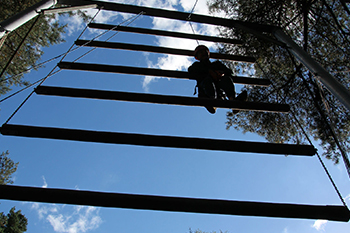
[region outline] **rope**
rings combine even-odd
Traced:
[[[120,26],[130,20],[132,20],[125,26],[129,26],[132,23],[140,16],[144,14],[144,13],[142,10],[139,14],[124,21],[117,25],[105,32],[94,38],[80,46],[81,47],[82,47],[88,44],[92,41],[111,31],[115,29],[119,26]],[[88,54],[96,49],[96,47],[95,47],[82,55],[73,61],[74,62],[75,62]],[[118,31],[111,36],[104,41],[109,41],[111,39],[119,33],[119,31]]]
[[[0,49],[1,49],[9,33],[10,32],[6,31],[2,38],[0,40]]]
[[[347,208],[348,208],[341,194],[332,177],[320,156],[318,152],[316,150],[316,154],[323,168],[327,175],[335,190],[343,205]],[[296,117],[294,112],[291,108],[290,114],[291,113],[294,120],[298,125],[301,130],[308,141],[310,145],[314,146],[311,140],[306,132],[300,122]],[[257,61],[256,65],[257,64],[259,68],[263,73],[265,77],[269,77],[268,76],[264,70]],[[279,95],[281,94],[277,93],[278,97],[284,99]],[[272,86],[276,89],[276,88],[272,82]]]
[[[35,20],[24,37],[22,39],[20,43],[15,51],[3,69],[0,75],[0,79],[2,77],[8,67],[19,50],[29,34],[40,17],[41,15],[40,13],[36,18]]]
[[[324,163],[320,156],[318,152],[316,152],[316,154],[320,162],[328,177],[337,193],[337,194],[344,206],[348,208],[340,192],[333,179]],[[296,117],[293,111],[291,111],[291,113],[294,119],[297,123],[300,128],[303,132],[304,135],[307,139],[310,144],[313,145],[313,144],[309,137],[302,126],[298,119]]]
[[[6,97],[1,100],[0,99],[0,103],[16,95],[32,86],[38,83],[46,78],[47,77],[44,77],[33,83],[12,94],[11,95]],[[52,76],[57,73],[61,71],[62,70],[58,70],[58,71],[51,73],[52,74],[48,76],[48,77]]]
[[[334,125],[333,124],[333,119],[329,113],[328,109],[328,105],[326,101],[324,93],[322,91],[322,86],[319,85],[317,78],[316,79],[316,85],[317,89],[320,93],[320,97],[325,107],[328,112],[328,118],[330,118],[330,123],[327,119],[327,117],[321,110],[321,106],[317,104],[317,102],[309,86],[307,86],[308,91],[311,97],[314,99],[315,105],[319,112],[325,123],[328,127],[330,129],[331,135],[333,138],[335,143],[340,151],[341,154],[349,177],[350,179],[350,162],[344,149],[344,145],[338,140],[338,137],[334,129],[335,129]],[[306,79],[302,76],[300,76],[306,84]],[[291,57],[292,57],[291,52],[287,50]],[[294,60],[292,60],[292,61],[296,67],[296,64]],[[310,78],[311,80],[311,75]]]
[[[33,66],[20,73],[17,74],[2,80],[0,80],[0,82],[3,82],[21,75],[33,69],[34,69],[38,68],[47,63],[56,59],[57,59],[65,54],[66,53],[63,53],[57,56],[47,60],[43,62]]]
[[[144,14],[144,12],[140,12],[137,16],[129,17],[131,18],[127,19],[111,29],[108,30],[98,35],[88,42],[83,45],[79,46],[76,47],[67,52],[61,54],[57,56],[47,60],[32,67],[21,73],[15,75],[3,80],[0,80],[0,82],[5,81],[18,76],[35,68],[37,68],[49,62],[57,59],[80,48],[94,40],[113,30],[119,26],[123,24],[132,19],[133,20],[126,25],[129,25],[137,19],[140,15]],[[0,103],[16,95],[41,81],[45,79],[46,78],[43,78],[26,87],[20,90],[1,100],[0,99]],[[56,71],[56,72],[49,74],[48,77],[49,77],[59,72],[60,71]],[[112,36],[107,39],[108,40],[115,36],[115,35],[119,33],[119,31]],[[74,62],[87,54],[87,53],[73,61]],[[91,49],[88,53],[91,52],[92,51]],[[56,65],[55,69],[57,67]]]
[[[187,18],[188,21],[192,30],[193,34],[196,34],[191,22],[191,17],[196,6],[198,2],[198,0],[196,0],[192,9],[188,17]],[[197,44],[199,45],[199,41],[196,39]]]
[[[59,62],[60,62],[70,53],[80,48],[94,40],[102,36],[110,31],[127,22],[130,21],[127,25],[127,26],[134,22],[138,17],[144,14],[143,10],[137,15],[129,18],[111,29],[100,34],[95,37],[88,42],[83,45],[75,47],[73,50],[74,44],[68,49],[68,51],[49,60],[44,63],[51,61],[63,56]],[[24,88],[1,100],[0,99],[0,103],[12,97],[21,92],[38,83],[39,83],[38,87],[39,86],[49,77],[61,71],[61,69],[55,72],[52,72],[57,68],[57,64],[49,73],[47,76]],[[22,103],[14,112],[5,123],[5,124],[9,122],[9,121],[19,110],[34,92],[34,89],[29,95]],[[75,60],[74,61],[78,60],[84,56],[91,52],[96,48],[92,49]],[[86,30],[88,26],[88,23],[87,25],[84,29],[80,34],[77,39],[79,39],[83,34]],[[101,9],[98,10],[98,11],[91,20],[90,23],[94,20]],[[116,32],[116,33],[107,39],[106,41],[110,40],[112,38],[120,32]],[[44,64],[42,63],[37,66]],[[33,69],[34,67],[30,68]]]
[[[322,86],[318,79],[316,79],[316,83],[319,89],[320,95],[320,96],[325,107],[327,112],[327,114],[330,120],[329,125],[331,131],[334,136],[334,139],[340,151],[346,167],[348,173],[349,179],[350,177],[350,162],[346,153],[344,143],[340,141],[339,140],[335,130],[334,122],[334,118],[330,113],[330,108],[328,103],[325,97],[325,94]]]
[[[3,82],[16,77],[25,73],[33,69],[35,69],[47,63],[57,59],[66,54],[66,53],[67,52],[63,53],[54,57],[43,62],[33,66],[20,73],[7,78],[2,80],[0,80],[0,82]],[[113,28],[108,30],[109,31],[104,32],[97,36],[92,39],[93,40],[98,39],[96,38],[100,37],[110,31],[116,28],[117,26]],[[80,48],[80,46],[73,49],[68,53],[70,53]],[[126,20],[118,25],[118,26],[126,22],[131,19],[128,19]],[[90,40],[89,42],[91,42]],[[86,45],[85,43],[84,45]],[[143,15],[143,12],[142,13]]]
[[[16,95],[32,86],[44,79],[44,78],[41,79],[33,83],[18,91],[0,100],[0,103]]]
[[[33,94],[34,93],[34,89],[27,97],[19,106],[7,120],[5,123],[6,125],[13,117],[20,109],[28,100]],[[40,82],[38,86],[40,86],[48,77],[53,75],[53,71],[57,68],[57,64],[49,73],[47,76],[40,80],[39,80]],[[61,62],[67,55],[70,51],[74,45],[74,43],[63,56],[60,61]],[[78,37],[78,40],[81,36],[86,30],[88,26],[87,24],[86,26],[83,31],[82,31]],[[102,9],[99,9],[91,20],[90,22],[92,22],[100,11]],[[58,70],[56,73],[59,72]]]

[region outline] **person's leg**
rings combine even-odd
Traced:
[[[217,93],[215,85],[210,77],[208,77],[198,84],[199,91],[200,89],[202,93],[201,95],[203,95],[198,97],[200,97],[215,98],[216,100],[217,96]]]
[[[215,99],[217,96],[216,88],[215,85],[210,77],[208,77],[198,84],[198,97],[201,98],[211,98]],[[216,112],[216,108],[212,106],[205,106],[206,109],[212,114],[213,114]]]
[[[235,89],[233,80],[232,79],[230,76],[223,76],[219,84],[221,89],[223,89],[224,90],[227,97],[230,100],[246,101],[247,99],[247,91],[244,91],[241,93],[236,97]],[[232,113],[236,114],[241,110],[236,110],[232,109]]]
[[[219,83],[219,87],[225,91],[227,97],[231,100],[247,101],[247,91],[243,91],[236,97],[235,89],[233,80],[232,79],[230,76],[224,76]]]
[[[219,82],[218,83],[218,87],[224,91],[226,95],[229,100],[234,100],[235,98],[235,88],[234,83],[231,77],[227,76],[223,76]]]

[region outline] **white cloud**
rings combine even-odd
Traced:
[[[316,220],[312,227],[319,231],[324,231],[325,225],[327,224],[328,220]]]
[[[98,228],[102,221],[99,216],[94,214],[94,212],[98,212],[98,209],[94,207],[90,207],[76,206],[73,214],[69,215],[55,214],[49,214],[46,219],[50,222],[56,232],[65,232],[72,233],[87,232],[88,230],[92,230]]]
[[[348,194],[345,198],[345,200],[350,200],[350,194]]]
[[[114,0],[108,0],[111,2],[115,2],[134,5],[158,8],[161,9],[175,10],[179,9],[189,13],[194,6],[195,0]],[[187,67],[191,65],[192,58],[181,56],[165,55],[160,57],[159,57],[156,63],[152,62],[151,61],[148,67],[173,70],[187,70]],[[152,20],[153,28],[170,31],[193,33],[189,22],[183,21],[166,19],[164,18],[154,17]],[[193,40],[180,39],[168,37],[157,37],[157,43],[159,46],[166,47],[192,50],[197,46],[197,42]],[[122,16],[123,20],[135,15],[109,11],[105,11],[101,10],[98,14],[95,21],[99,23],[109,23],[115,20],[118,16]],[[74,32],[83,30],[85,24],[80,17],[76,16],[71,17],[65,17],[63,22],[68,23],[67,31],[69,36]],[[211,25],[200,25],[195,23],[191,23],[196,34],[213,35],[217,35],[216,27]],[[198,1],[193,13],[202,14],[208,14],[208,8],[205,1]],[[150,84],[160,77],[152,77],[148,76],[143,79],[142,86],[145,91],[149,91]],[[87,15],[94,16],[97,11],[96,9],[86,9]],[[200,42],[198,43],[207,45],[209,48],[214,46],[214,43],[208,43]],[[95,30],[89,30],[89,32],[94,34],[100,32]]]
[[[43,184],[42,188],[47,188],[48,186],[48,185],[44,176],[42,176],[44,184]]]
[[[166,55],[159,57],[156,63],[149,62],[148,67],[171,70],[182,70],[187,71],[187,68],[193,63],[193,58],[183,56]],[[189,22],[154,17],[152,21],[153,27],[157,29],[170,31],[183,32],[192,34],[193,32],[189,23]],[[158,37],[157,42],[159,46],[173,48],[194,50],[197,45],[197,41],[193,40],[180,39],[168,37]],[[210,35],[216,35],[217,33],[216,27],[211,25],[202,25],[191,23],[195,34]],[[178,1],[174,0],[172,1],[168,1],[169,5],[171,3],[174,9],[176,5],[183,7],[184,11],[189,12],[192,10],[195,0],[191,1],[183,0]],[[205,1],[198,1],[194,13],[204,14],[208,14],[208,9]],[[142,85],[144,90],[148,92],[151,83],[160,77],[152,77],[146,76],[143,81]],[[204,44],[212,50],[215,45],[214,43],[203,42],[199,42],[200,44]],[[160,2],[156,0],[151,0],[142,2],[148,2],[152,7],[160,8],[160,5],[152,5],[152,3]],[[170,10],[172,7],[168,7]]]
[[[190,58],[188,57],[172,55],[165,55],[163,56],[158,58],[157,63],[155,64],[149,63],[149,67],[162,69],[163,70],[187,70],[187,69],[191,64]],[[143,80],[142,84],[144,91],[149,92],[149,87],[150,83],[160,78],[161,77],[146,76]]]
[[[187,69],[187,67],[191,65],[191,63],[190,58],[181,56],[171,55],[167,55],[163,57],[159,57],[157,66],[161,69],[165,69],[168,70],[172,69],[173,70],[183,70]]]
[[[39,216],[39,219],[43,220],[44,219],[50,223],[53,228],[55,232],[64,233],[75,233],[86,232],[98,228],[102,222],[102,220],[99,215],[99,209],[95,207],[87,206],[66,206],[48,205],[33,203],[31,207],[32,209],[36,210]]]
[[[283,233],[288,233],[288,228],[286,226],[283,231]]]
[[[142,83],[142,86],[145,92],[149,92],[149,84],[159,78],[160,77],[146,76],[145,76]]]
[[[194,9],[193,13],[200,14],[206,14],[207,16],[208,12],[207,1],[199,0],[198,1]],[[196,1],[197,0],[180,0],[180,3],[181,5],[184,9],[184,11],[189,12],[191,12]]]
[[[49,212],[54,213],[58,212],[58,210],[56,206],[57,205],[44,205],[37,203],[33,203],[31,207],[33,209],[37,211],[39,218],[39,219],[43,219]]]

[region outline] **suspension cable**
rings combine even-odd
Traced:
[[[121,23],[111,29],[108,30],[98,35],[92,39],[88,42],[81,46],[77,46],[77,47],[73,49],[74,45],[74,43],[68,50],[68,51],[51,59],[47,61],[46,62],[54,60],[62,56],[63,56],[60,61],[60,62],[70,53],[80,48],[94,40],[98,38],[121,25],[129,21],[131,21],[126,25],[130,25],[133,22],[140,16],[144,14],[143,10],[136,16],[134,16],[125,20]],[[49,77],[61,71],[61,69],[55,72],[52,72],[57,68],[57,64],[49,73],[47,76],[24,88],[9,96],[1,100],[0,99],[0,103],[12,97],[21,92],[38,83],[39,83],[38,87],[39,86]],[[13,117],[29,98],[34,92],[34,89],[29,95],[23,102],[15,111],[9,118],[5,123],[5,124],[9,122],[9,120]],[[78,58],[78,59],[74,60],[74,62],[79,59],[86,55],[95,49],[92,49]],[[86,30],[88,26],[88,23],[87,25],[80,35],[78,36],[78,40]],[[90,23],[94,20],[101,9],[99,9],[99,10],[91,20]],[[116,33],[107,39],[108,40],[112,38],[120,32],[116,32]]]
[[[87,42],[80,46],[78,46],[74,48],[67,52],[61,54],[57,56],[30,68],[23,72],[10,77],[4,80],[0,80],[1,83],[1,81],[5,81],[7,80],[18,76],[35,68],[39,67],[44,64],[48,62],[52,61],[61,57],[76,50],[81,48],[85,45],[96,39],[113,30],[119,26],[131,20],[132,21],[127,24],[127,26],[134,22],[139,16],[144,14],[144,12],[140,12],[137,16],[134,16],[125,20],[116,26],[96,36],[91,40]],[[20,90],[0,100],[0,103],[16,95],[41,81],[45,79],[46,78],[41,78],[41,79],[28,86],[27,86]],[[86,53],[75,60],[73,62],[77,61],[78,60],[92,51],[96,48],[94,48]],[[116,32],[115,34],[110,37],[105,41],[107,41],[119,33],[120,32]],[[60,70],[55,72],[48,75],[48,77],[49,77],[59,72]]]
[[[27,101],[33,94],[34,93],[34,89],[27,97],[19,106],[7,120],[5,123],[6,125],[9,122],[20,109]],[[40,80],[39,80],[40,82],[38,86],[40,86],[47,78],[53,74],[53,71],[57,68],[57,64],[49,73],[47,76]],[[74,43],[63,56],[60,61],[62,61],[67,55],[70,51],[74,45]],[[91,22],[93,21],[100,11],[101,9],[100,7],[99,9],[94,16],[90,21]],[[79,39],[82,35],[86,30],[88,26],[87,24],[86,26],[83,31],[82,31],[78,37]],[[60,71],[60,70],[56,72],[56,73]]]
[[[191,16],[193,13],[196,6],[198,2],[198,0],[196,0],[192,9],[188,17],[187,18],[188,21],[192,30],[193,34],[196,34],[191,22]],[[196,41],[199,46],[199,42],[197,38]]]
[[[23,74],[32,70],[33,69],[34,69],[38,68],[47,63],[57,59],[65,54],[66,53],[63,53],[59,55],[45,61],[35,65],[29,68],[22,72],[7,78],[2,80],[0,80],[0,82],[3,82],[17,77]]]
[[[42,78],[31,84],[12,94],[0,100],[0,103],[16,95],[34,85],[45,79],[47,77],[43,77],[45,78]],[[57,70],[59,71],[54,72],[47,76],[48,77],[52,76],[57,73],[61,71],[62,70]]]
[[[343,205],[347,208],[348,208],[345,201],[341,194],[332,177],[320,156],[318,152],[316,150],[316,154],[323,168],[334,188]],[[291,108],[290,112],[294,120],[302,131],[304,135],[308,141],[310,145],[314,146],[311,140],[298,119],[297,118],[293,110]],[[267,73],[265,71],[258,62],[256,64],[263,73],[265,77],[268,77]],[[278,97],[282,99],[283,99],[281,95],[278,93],[277,92]],[[276,88],[273,83],[272,84],[273,88]]]
[[[319,81],[319,80],[316,79],[316,83],[318,87],[322,101],[326,109],[326,113],[328,116],[330,120],[330,122],[328,122],[330,130],[334,136],[335,143],[337,144],[338,148],[340,151],[344,162],[346,167],[349,178],[350,178],[350,162],[346,152],[344,148],[345,148],[344,143],[339,140],[335,130],[336,127],[334,125],[334,118],[330,113],[329,106],[327,101],[325,97],[325,92],[324,94],[323,88]]]
[[[18,76],[23,74],[34,69],[38,68],[47,63],[57,59],[66,54],[66,52],[63,53],[45,61],[35,65],[29,68],[22,72],[7,78],[6,79],[0,80],[0,82],[2,82],[18,77]],[[132,18],[128,18],[130,19],[127,19],[118,25],[98,35],[88,42],[81,46],[79,46],[73,49],[68,53],[70,53],[76,50],[90,42],[104,35],[105,34],[130,20]],[[131,22],[126,25],[129,25],[137,19],[135,18],[134,18]],[[144,12],[143,12],[142,12],[137,15],[144,14]],[[117,34],[116,32],[115,35]],[[107,39],[108,40],[111,38]]]
[[[35,25],[39,18],[40,18],[41,14],[39,14],[36,18],[34,22],[33,22],[31,26],[24,37],[22,39],[16,50],[14,52],[7,63],[4,67],[2,71],[1,70],[0,78],[2,77],[8,67],[11,63],[13,59],[19,50],[29,34]]]
[[[139,14],[124,21],[110,29],[109,30],[94,38],[80,46],[78,47],[82,47],[88,44],[92,41],[111,31],[115,29],[119,26],[120,26],[125,23],[129,21],[131,21],[125,26],[128,26],[136,20],[140,16],[144,14],[144,13],[142,10]],[[75,62],[93,51],[97,48],[96,47],[91,49],[90,50],[79,57],[72,62]],[[121,31],[117,31],[111,36],[106,39],[105,42],[108,41],[118,34]]]
[[[327,117],[321,110],[321,106],[317,104],[317,102],[309,86],[306,86],[309,93],[314,100],[315,104],[315,106],[318,110],[321,117],[324,121],[330,130],[331,135],[333,138],[335,143],[340,151],[342,157],[347,171],[349,178],[350,176],[350,162],[344,149],[344,147],[342,143],[338,140],[338,137],[334,129],[335,128],[332,123],[332,118],[330,114],[328,114],[329,119],[330,117],[330,123],[327,119]],[[320,98],[321,98],[326,109],[328,108],[323,95],[318,84],[316,80],[317,89],[320,93]],[[299,76],[304,80],[302,81],[306,82],[305,78],[303,76]],[[293,64],[296,66],[294,59],[292,59]],[[287,50],[291,57],[292,57],[291,52]],[[310,75],[310,79],[311,81],[311,77]]]

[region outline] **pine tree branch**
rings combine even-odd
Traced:
[[[340,2],[346,12],[350,15],[350,11],[345,1],[344,0],[340,0]]]
[[[343,34],[350,35],[350,33],[349,32],[345,32],[343,29],[343,28],[340,24],[337,18],[332,9],[329,5],[325,0],[323,0],[324,3],[326,7],[333,19],[338,28]]]

